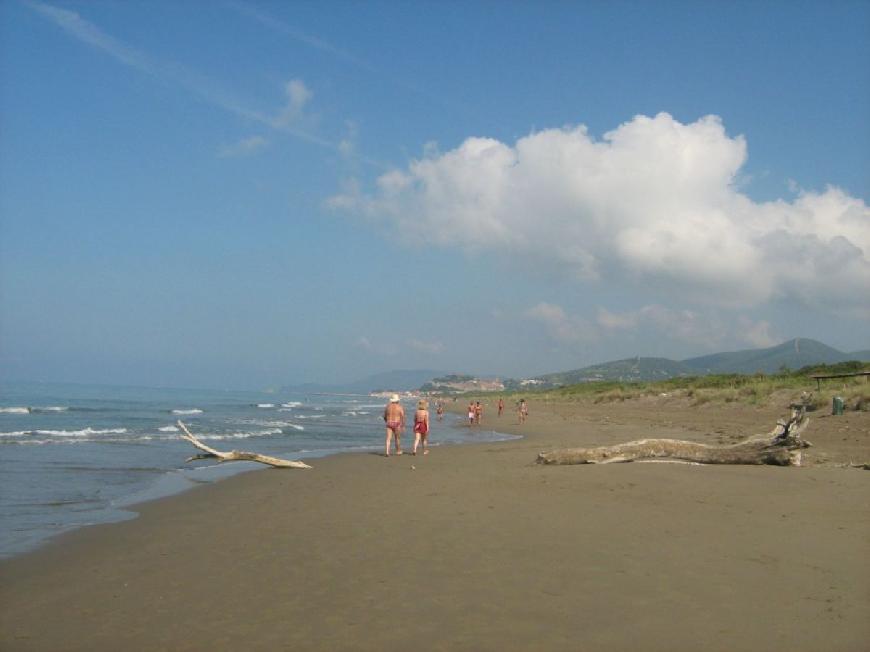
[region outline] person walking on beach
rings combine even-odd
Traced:
[[[475,408],[473,400],[468,406],[468,410],[467,417],[468,415],[469,426],[473,426],[475,419]]]
[[[481,401],[477,401],[474,407],[475,424],[480,425],[482,416],[483,408],[480,402]]]
[[[405,425],[405,414],[398,395],[393,393],[389,402],[385,408],[383,417],[386,427],[385,456],[390,456],[391,440],[395,438],[395,443],[396,455],[402,455],[401,445],[400,441],[401,433]]]
[[[525,399],[521,399],[518,404],[517,408],[518,416],[518,423],[523,424],[528,414],[528,409],[526,404]]]
[[[504,400],[501,398],[499,398],[498,403],[498,410],[497,415],[499,418],[502,414],[504,409]]]
[[[417,405],[417,409],[414,418],[414,427],[415,439],[412,452],[412,455],[416,455],[418,447],[422,441],[423,455],[428,455],[428,448],[429,416],[428,407],[425,400],[420,400]]]
[[[443,403],[440,399],[436,401],[436,406],[437,418],[439,422],[443,420],[443,414],[444,408]]]

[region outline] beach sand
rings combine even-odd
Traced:
[[[787,408],[722,404],[690,407],[678,401],[651,399],[612,404],[532,402],[530,420],[520,427],[510,411],[499,420],[490,401],[483,427],[522,434],[523,440],[493,444],[435,447],[429,456],[383,458],[369,453],[314,460],[311,471],[266,470],[249,473],[142,506],[136,520],[87,528],[64,535],[35,552],[0,563],[0,650],[679,650],[837,651],[870,649],[870,472],[836,465],[870,461],[870,412],[836,417],[815,413],[804,437],[813,443],[802,468],[625,464],[551,467],[533,464],[538,451],[557,446],[586,446],[654,436],[727,443],[732,437],[769,431]]]

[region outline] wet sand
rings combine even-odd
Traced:
[[[555,446],[586,446],[656,436],[726,443],[741,435],[769,431],[786,409],[723,405],[686,406],[677,401],[641,400],[615,404],[532,404],[529,422],[518,426],[513,412],[498,419],[489,405],[483,426],[524,435],[523,440],[494,444],[435,447],[429,456],[342,455],[315,461],[312,471],[267,470],[249,473],[142,506],[137,520],[82,529],[59,538],[35,552],[0,563],[0,650],[17,650],[725,650],[853,651],[870,649],[870,472],[837,465],[870,461],[870,412],[834,417],[814,413],[805,438],[813,442],[802,468],[697,466],[666,464],[546,467],[533,464],[538,451]]]

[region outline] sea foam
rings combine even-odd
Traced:
[[[69,437],[84,437],[96,435],[115,434],[123,434],[127,433],[127,428],[93,429],[89,427],[81,430],[37,430],[33,431],[34,434],[44,436]]]
[[[242,432],[227,434],[205,434],[199,435],[199,439],[217,440],[240,439],[269,436],[283,433],[280,429],[270,429],[256,432]]]

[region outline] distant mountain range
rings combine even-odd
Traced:
[[[616,381],[648,381],[663,380],[675,377],[717,374],[731,374],[775,373],[784,368],[796,370],[809,365],[832,364],[853,360],[870,361],[870,350],[845,353],[812,339],[799,338],[788,341],[774,347],[713,354],[679,361],[662,358],[639,357],[609,362],[569,371],[542,375],[535,378],[548,385],[563,385],[603,380]]]
[[[812,339],[799,338],[788,341],[774,347],[719,353],[677,361],[665,358],[637,357],[603,363],[569,371],[547,374],[524,380],[502,379],[506,389],[517,389],[531,385],[545,387],[597,381],[654,381],[683,376],[694,376],[716,374],[731,374],[775,373],[784,368],[796,370],[809,365],[832,364],[853,360],[870,362],[870,350],[845,353]],[[293,392],[366,394],[377,391],[415,391],[435,379],[449,375],[443,371],[425,369],[388,371],[350,382],[335,384],[309,384],[285,386],[280,390]],[[466,376],[476,382],[481,378]]]

